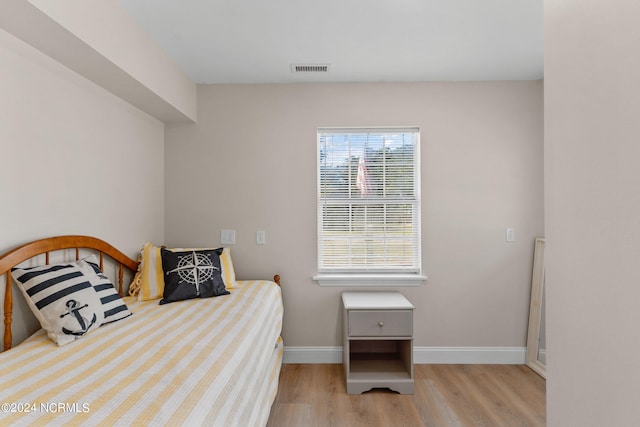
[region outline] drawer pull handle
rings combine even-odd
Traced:
[[[378,324],[379,327],[383,327],[384,325],[384,324],[381,320]]]

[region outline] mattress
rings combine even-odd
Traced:
[[[160,306],[157,301],[138,302],[131,298],[124,298],[133,315],[116,323],[103,326],[79,340],[59,348],[41,330],[13,349],[0,354],[0,425],[66,424],[73,425],[171,425],[256,426],[265,425],[276,393],[283,349],[281,337],[283,309],[280,289],[275,283],[266,281],[240,281],[230,295],[212,298],[187,300]]]

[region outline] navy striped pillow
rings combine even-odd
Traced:
[[[92,281],[93,286],[97,293],[103,308],[104,320],[103,324],[115,322],[131,315],[132,314],[128,309],[126,305],[111,282],[102,272],[95,256],[92,255],[82,260],[97,274],[97,279]]]
[[[107,277],[100,271],[96,257],[92,255],[80,261],[27,268],[13,268],[12,274],[32,311],[38,319],[50,338],[60,346],[67,344],[85,335],[100,326],[130,316],[130,312]]]

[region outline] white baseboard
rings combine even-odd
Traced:
[[[419,364],[525,364],[526,347],[414,347],[414,363]],[[320,346],[284,346],[283,364],[331,364],[342,363],[342,347]]]
[[[306,346],[298,347],[284,346],[283,364],[333,364],[342,363],[342,347],[336,347],[324,346],[326,347]]]
[[[414,347],[414,363],[419,364],[525,364],[526,351],[526,347]]]

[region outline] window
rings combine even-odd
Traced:
[[[332,276],[341,278],[364,276],[369,280],[373,277],[404,276],[414,276],[424,280],[421,274],[419,159],[419,132],[417,128],[318,129],[318,273],[317,280]]]

